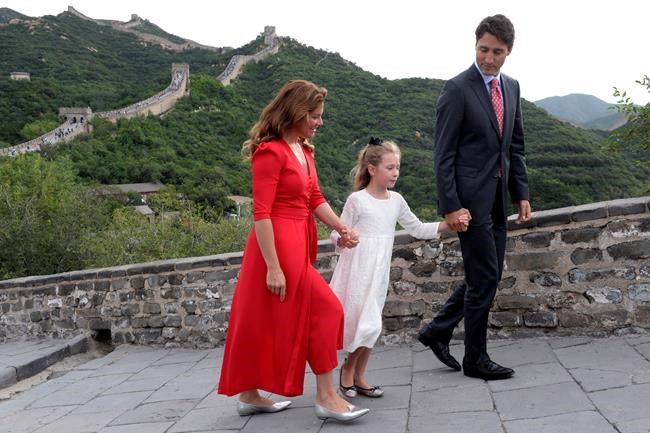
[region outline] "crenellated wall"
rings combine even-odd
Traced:
[[[537,212],[525,227],[510,225],[504,274],[490,316],[490,334],[503,337],[522,337],[538,335],[604,335],[650,329],[650,196]],[[115,343],[155,344],[168,346],[211,347],[224,344],[230,306],[242,259],[241,252],[220,255],[170,260],[0,281],[0,341],[31,336],[67,337],[81,333],[101,332]],[[433,241],[418,241],[401,232],[396,237],[381,341],[386,344],[410,342],[424,321],[429,321],[463,277],[462,260],[457,239],[454,235]],[[327,280],[331,275],[337,259],[328,241],[321,241],[316,266]],[[462,336],[462,326],[455,336]]]

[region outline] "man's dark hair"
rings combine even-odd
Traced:
[[[507,45],[509,50],[511,51],[514,43],[515,35],[514,27],[511,21],[503,15],[498,14],[493,16],[489,16],[483,19],[478,26],[475,33],[477,42],[485,33],[489,33],[496,37],[498,40]]]

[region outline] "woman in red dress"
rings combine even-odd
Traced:
[[[242,153],[252,159],[252,176],[254,228],[248,237],[239,278],[232,303],[218,393],[231,396],[239,393],[237,409],[242,416],[263,412],[276,412],[286,409],[292,402],[275,402],[260,395],[259,390],[286,396],[302,395],[306,361],[316,376],[317,386],[315,412],[319,418],[348,422],[365,414],[369,411],[351,405],[336,393],[331,372],[337,365],[337,350],[342,348],[343,310],[339,300],[312,264],[316,259],[317,234],[314,216],[341,234],[345,246],[354,247],[358,241],[357,233],[345,227],[327,203],[320,190],[310,140],[323,123],[322,117],[327,90],[307,81],[296,80],[287,82],[273,100],[262,112],[259,120],[250,131],[250,138],[244,144]]]

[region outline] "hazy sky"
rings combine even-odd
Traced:
[[[169,32],[207,45],[240,47],[262,32],[265,25],[274,25],[278,35],[291,37],[304,44],[335,52],[366,70],[389,79],[412,77],[448,79],[468,67],[474,60],[474,30],[483,17],[502,12],[514,22],[516,33],[514,48],[502,70],[520,81],[523,97],[531,101],[574,93],[590,94],[609,102],[617,102],[611,94],[614,86],[627,91],[636,103],[650,103],[650,93],[634,81],[650,74],[650,55],[647,43],[647,23],[650,16],[650,2],[626,0],[549,0],[531,3],[522,0],[480,1],[475,0],[419,1],[411,0],[385,1],[323,0],[319,1],[269,0],[137,0],[85,1],[75,3],[71,0],[4,0],[0,4],[30,16],[61,13],[70,5],[91,18],[128,21],[133,13],[149,20]]]

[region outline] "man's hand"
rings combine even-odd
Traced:
[[[464,208],[449,213],[445,215],[445,220],[450,230],[458,232],[467,230],[467,226],[466,222],[471,220],[471,215],[469,211]],[[467,217],[461,217],[466,216]]]
[[[532,214],[530,202],[527,200],[522,200],[518,202],[518,217],[515,222],[517,224],[521,224],[528,221],[532,218]]]

